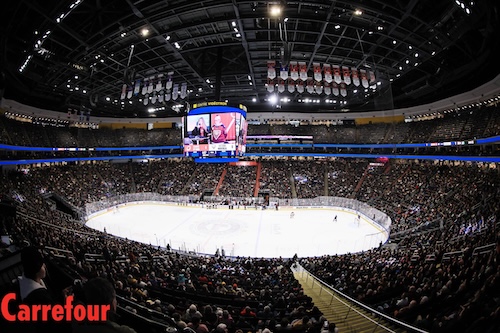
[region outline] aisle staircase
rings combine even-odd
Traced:
[[[355,333],[370,332],[374,333],[407,332],[425,332],[420,330],[413,330],[408,328],[398,327],[384,319],[377,316],[357,305],[316,281],[307,271],[303,271],[300,267],[294,270],[294,276],[300,282],[305,294],[309,296],[317,307],[321,310],[329,322],[334,322],[341,333]]]

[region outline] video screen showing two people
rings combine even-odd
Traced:
[[[187,135],[184,142],[188,144],[227,143],[235,140],[235,121],[236,113],[222,113],[220,114],[205,114],[189,116],[187,118]]]

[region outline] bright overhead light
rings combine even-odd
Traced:
[[[272,105],[275,105],[276,104],[278,100],[277,96],[273,94],[273,95],[270,96],[269,101]]]
[[[276,5],[275,5],[270,8],[270,12],[271,16],[277,17],[277,16],[281,15],[281,7]]]
[[[356,9],[354,12],[354,15],[359,16],[363,14],[363,13],[360,9]]]
[[[148,36],[149,34],[149,29],[145,28],[144,27],[141,31],[141,35],[144,36]]]
[[[232,27],[236,27],[236,22],[234,21],[232,21],[231,25],[232,23]]]

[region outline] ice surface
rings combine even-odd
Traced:
[[[296,254],[300,257],[320,256],[327,254],[341,254],[357,252],[375,247],[387,240],[387,234],[382,228],[362,217],[358,223],[357,214],[336,210],[335,208],[297,209],[282,207],[277,211],[273,209],[235,208],[231,210],[223,206],[215,209],[167,204],[143,204],[123,206],[116,211],[112,210],[94,217],[87,222],[88,226],[102,231],[105,226],[108,233],[149,244],[165,246],[168,242],[172,248],[200,253],[214,254],[217,248],[224,249],[226,256],[281,257],[288,258]],[[292,210],[295,217],[290,217]],[[337,222],[333,221],[337,214]]]

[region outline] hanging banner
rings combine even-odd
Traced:
[[[352,82],[357,88],[360,84],[359,76],[358,74],[358,70],[355,68],[351,68]]]
[[[127,84],[123,84],[122,86],[120,98],[122,100],[124,100],[126,96],[127,92]]]
[[[151,102],[152,104],[156,104],[157,99],[157,95],[156,91],[154,92],[153,93],[153,94],[151,98]]]
[[[163,103],[164,101],[164,96],[163,92],[160,92],[159,96],[158,94],[158,101],[159,103]]]
[[[312,79],[312,78],[309,77],[307,80],[307,84],[306,89],[308,93],[313,94],[314,92],[314,83]]]
[[[283,79],[279,78],[278,81],[278,92],[283,93],[285,90],[285,81]]]
[[[331,91],[332,93],[330,83],[326,82],[324,84],[324,91],[326,96],[331,95]]]
[[[333,80],[331,65],[329,64],[324,64],[323,66],[324,76],[324,80],[329,83],[331,83]]]
[[[299,62],[299,78],[304,81],[306,81],[308,77],[307,76],[307,66],[305,62]]]
[[[128,99],[132,98],[133,94],[133,87],[129,87],[127,93],[127,99]]]
[[[167,102],[171,100],[171,95],[170,91],[166,91],[168,92],[165,94],[165,101]]]
[[[368,88],[369,85],[367,75],[366,70],[361,69],[360,72],[362,86],[365,88]]]
[[[164,76],[164,74],[159,74],[157,80],[156,87],[155,85],[155,90],[156,92],[160,92],[161,91],[163,87],[162,86],[162,80]]]
[[[375,74],[373,71],[369,71],[369,83],[370,85],[374,85],[376,83],[376,79]]]
[[[288,81],[288,92],[290,93],[294,93],[295,91],[295,85],[292,78],[290,78],[286,81]]]
[[[313,77],[315,81],[322,81],[322,72],[320,63],[313,63]]]
[[[299,79],[300,80],[297,80],[296,86],[297,92],[302,93],[304,92],[304,81],[303,81]]]
[[[181,99],[185,99],[187,95],[187,83],[185,82],[184,81],[181,85],[180,95]]]
[[[340,70],[339,66],[335,65],[332,66],[333,70],[333,77],[334,81],[338,84],[342,82],[341,73],[340,75]]]
[[[299,77],[299,72],[298,74],[299,68],[297,62],[290,62],[290,76],[295,82]]]
[[[166,88],[167,90],[171,90],[172,89],[173,81],[173,76],[174,72],[168,72],[167,75]]]
[[[143,99],[143,105],[146,105],[144,106],[148,105],[149,101],[149,94],[146,93]]]
[[[140,80],[136,80],[135,82],[133,94],[136,95],[138,95],[140,91],[140,88],[141,84]]]
[[[323,86],[322,86],[320,81],[315,81],[315,87],[314,85],[315,91],[318,95],[322,93],[323,89]]]
[[[151,77],[149,81],[149,85],[148,86],[147,91],[150,95],[153,91],[154,89],[154,77]]]
[[[268,71],[266,72],[268,73],[267,75],[269,79],[273,79],[276,78],[276,72],[275,65],[276,65],[275,61],[271,60],[267,62]]]
[[[333,82],[332,85],[332,92],[334,96],[338,96],[339,94],[339,88],[337,83]]]
[[[142,89],[141,91],[142,95],[146,95],[149,83],[149,79],[145,78],[143,84]]]
[[[270,93],[274,92],[274,80],[273,80],[269,78],[267,80],[266,88],[269,93]]]
[[[179,89],[178,83],[176,83],[173,85],[172,94],[172,100],[177,100],[179,94],[178,87]]]
[[[288,68],[285,66],[281,66],[280,69],[280,75],[281,79],[286,81],[287,80],[289,75],[288,74]]]
[[[341,96],[346,97],[347,95],[347,91],[346,87],[347,88],[345,83],[343,81],[342,84],[341,82],[339,86],[340,88],[340,92]]]
[[[345,66],[342,67],[343,77],[343,81],[347,84],[345,85],[350,85],[351,83],[351,79],[350,74],[349,67]]]

